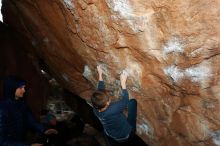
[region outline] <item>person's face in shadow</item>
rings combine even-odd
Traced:
[[[25,85],[21,86],[20,87],[16,89],[15,94],[15,99],[17,100],[23,97],[26,90],[25,89]]]

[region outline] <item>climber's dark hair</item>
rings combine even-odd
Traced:
[[[94,108],[99,109],[100,109],[104,108],[109,100],[109,97],[105,92],[101,91],[95,91],[92,96],[91,99],[92,105],[93,103]]]

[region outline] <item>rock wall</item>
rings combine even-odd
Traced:
[[[117,96],[117,91],[119,84],[119,74],[122,69],[126,69],[129,73],[128,88],[131,96],[135,97],[138,101],[138,116],[137,133],[149,144],[154,146],[158,145],[165,146],[187,146],[191,145],[196,146],[215,145],[219,143],[220,131],[220,100],[220,69],[219,65],[220,61],[220,1],[216,0],[184,0],[105,0],[3,0],[3,12],[4,22],[15,30],[28,38],[26,41],[30,42],[34,48],[34,53],[41,57],[48,66],[50,71],[65,88],[89,101],[89,96],[96,87],[97,81],[96,64],[102,64],[105,68],[105,80],[110,91]]]

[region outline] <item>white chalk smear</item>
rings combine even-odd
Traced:
[[[164,47],[163,49],[164,51],[163,52],[165,55],[173,52],[179,53],[183,53],[184,52],[184,48],[183,45],[178,38],[174,37],[176,38],[173,38],[169,41],[168,42]]]
[[[174,82],[178,82],[180,80],[184,77],[184,71],[180,69],[178,69],[175,65],[171,65],[173,66],[170,66],[164,69],[164,73],[168,76],[170,76],[173,80]]]
[[[72,4],[72,0],[64,0],[64,3],[67,8],[71,10],[73,10],[75,7],[73,3]]]
[[[200,82],[200,83],[205,80],[206,80],[210,77],[212,76],[210,67],[205,66],[200,64],[201,65],[193,66],[191,67],[184,70],[185,69],[179,69],[177,66],[173,65],[170,66],[164,69],[164,73],[168,76],[169,76],[174,80],[172,81],[177,82],[185,78],[189,78],[190,79],[194,82]]]

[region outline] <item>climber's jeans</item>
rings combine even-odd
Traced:
[[[136,131],[136,125],[137,111],[137,103],[136,99],[130,99],[128,105],[128,115],[127,120],[132,127],[134,134]]]
[[[131,141],[135,134],[136,129],[136,125],[137,109],[137,101],[135,99],[131,99],[130,101],[129,99],[128,108],[128,115],[127,120],[132,127],[132,132],[130,133],[129,138],[121,141],[117,141],[110,137],[105,134],[105,138],[107,142],[108,146],[117,146],[123,143],[129,143],[129,141]]]

